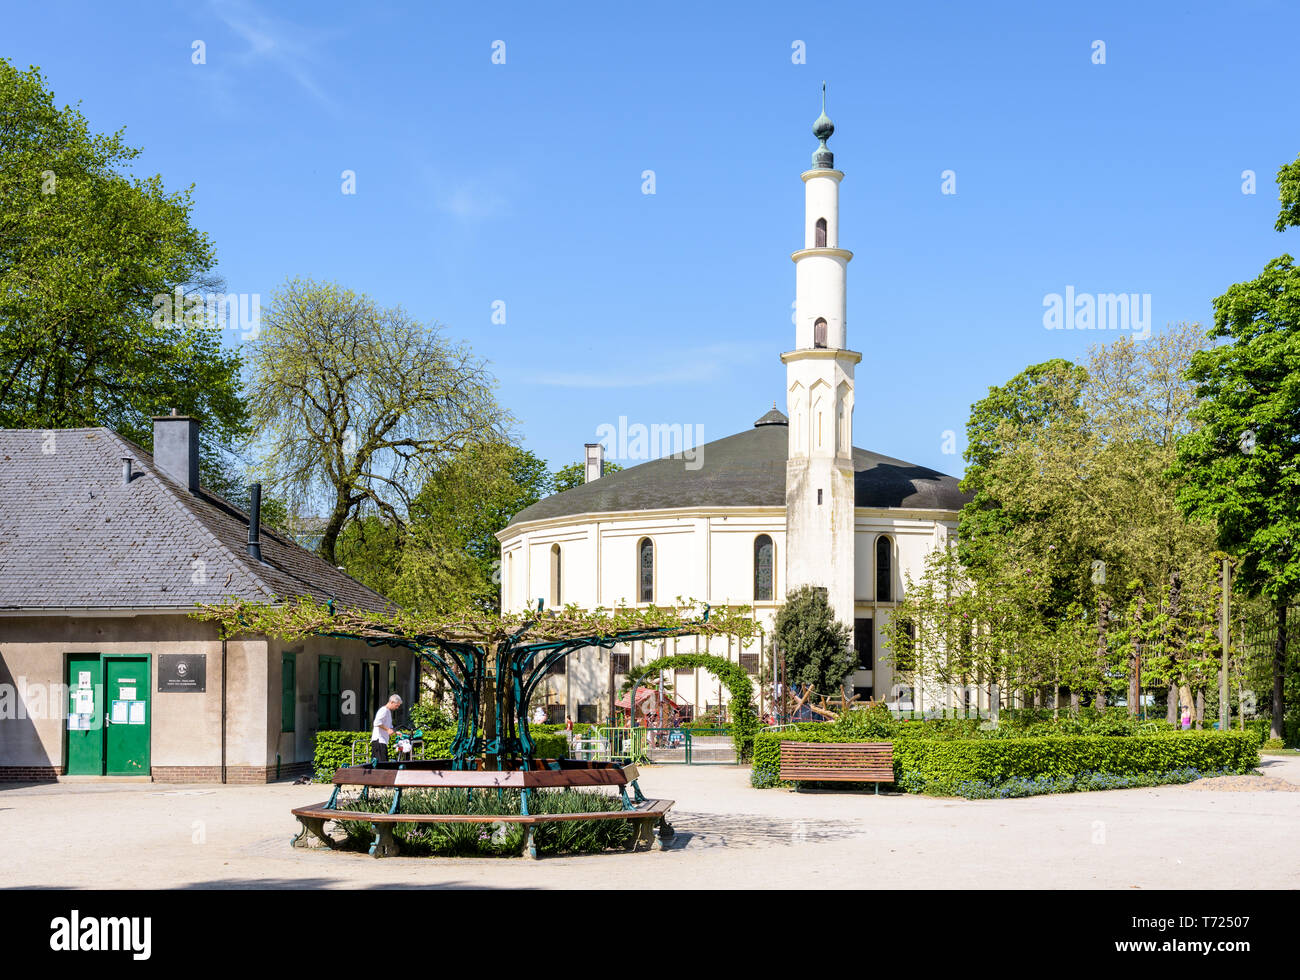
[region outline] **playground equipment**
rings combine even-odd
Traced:
[[[868,707],[876,702],[860,702],[856,693],[847,696],[842,693],[838,695],[818,695],[812,685],[808,685],[802,693],[795,689],[796,701],[786,717],[791,720],[836,720],[843,712],[856,707]],[[811,717],[800,718],[801,713]]]

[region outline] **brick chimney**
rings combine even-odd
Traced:
[[[196,419],[188,416],[179,416],[174,408],[171,415],[153,417],[153,450],[154,462],[159,470],[192,492],[197,492],[199,488],[199,425]]]

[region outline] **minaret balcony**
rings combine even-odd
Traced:
[[[853,255],[851,251],[835,247],[813,247],[801,249],[791,253],[792,260],[796,262],[803,258],[811,256],[824,256],[842,259],[846,262],[852,259]]]

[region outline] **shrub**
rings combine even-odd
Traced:
[[[548,723],[541,724],[529,723],[529,730],[535,739],[542,734],[565,734],[565,725]],[[574,722],[573,732],[574,736],[584,736],[590,733],[596,726],[588,723],[580,723]]]
[[[456,721],[455,715],[441,706],[426,702],[421,702],[412,706],[409,711],[410,726],[425,731],[431,731],[448,728],[454,729]]]
[[[1254,733],[1199,731],[1144,734],[1126,738],[1107,735],[960,738],[940,731],[940,737],[927,737],[912,727],[929,723],[900,722],[893,743],[895,782],[903,791],[949,794],[967,782],[1000,786],[1011,780],[1072,779],[1086,773],[1114,776],[1148,776],[1182,770],[1248,772],[1260,762]],[[826,727],[821,730],[762,732],[755,739],[751,785],[761,789],[779,785],[780,741],[845,742],[868,740]]]
[[[1254,737],[1239,732],[1223,733],[1202,731],[1123,738],[1097,735],[1013,738],[955,741],[913,739],[894,743],[895,773],[900,786],[911,792],[950,794],[963,782],[976,780],[998,785],[1013,779],[1066,778],[1089,772],[1121,776],[1149,775],[1190,768],[1205,771],[1249,772],[1260,761]]]
[[[329,783],[338,769],[350,765],[354,757],[358,766],[370,760],[370,730],[360,731],[317,731],[315,738],[315,750],[313,763],[316,781]],[[454,727],[425,732],[423,757],[429,759],[449,757],[456,732]],[[567,756],[567,739],[562,735],[540,733],[532,729],[535,746],[535,755],[540,758],[557,758]]]
[[[1200,771],[1194,768],[1182,768],[1154,774],[1117,775],[1106,773],[1085,772],[1076,776],[1056,777],[1039,776],[1033,779],[1015,778],[1000,784],[992,784],[982,780],[965,781],[954,787],[954,795],[972,799],[991,799],[1012,798],[1054,793],[1093,791],[1186,783],[1199,779],[1230,774],[1225,770]]]

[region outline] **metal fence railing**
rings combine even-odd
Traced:
[[[724,728],[645,728],[645,754],[648,762],[664,764],[734,764],[738,762],[734,741],[730,733]]]

